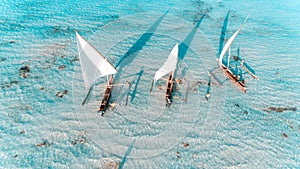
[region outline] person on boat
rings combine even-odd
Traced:
[[[126,80],[125,84],[130,85],[132,83]]]
[[[235,55],[234,54],[233,59],[236,61],[240,60],[239,59],[239,57]]]
[[[241,64],[242,65],[244,65],[244,59],[242,59]]]
[[[210,93],[208,91],[205,96],[205,97],[207,101],[210,97]]]
[[[208,82],[207,86],[208,85],[205,97],[208,102],[209,97],[210,99],[210,94],[211,82],[210,77]]]
[[[109,105],[112,110],[115,108],[116,104],[114,101],[113,103],[112,103]]]
[[[181,79],[177,79],[176,81],[178,84],[182,84],[182,80]]]

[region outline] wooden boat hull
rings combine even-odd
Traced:
[[[170,106],[172,102],[172,98],[173,84],[173,78],[174,74],[175,73],[171,72],[169,78],[167,80],[166,96],[166,107],[170,107]]]
[[[244,81],[240,81],[238,77],[238,76],[235,75],[223,65],[222,64],[222,69],[226,76],[240,89],[244,92],[246,92],[247,88],[246,89],[245,83]]]
[[[103,112],[106,111],[106,110],[108,106],[111,94],[112,88],[113,87],[112,84],[113,80],[113,76],[111,76],[108,84],[106,87],[103,97],[100,107],[100,110],[98,110]]]

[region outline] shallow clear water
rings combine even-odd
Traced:
[[[121,168],[296,168],[300,166],[299,157],[299,134],[300,130],[299,117],[300,87],[299,63],[300,41],[299,34],[300,2],[275,1],[213,1],[155,1],[116,1],[86,2],[76,1],[54,2],[28,1],[1,1],[0,50],[0,76],[1,80],[0,97],[0,167],[7,168],[101,168],[117,165]],[[86,94],[78,60],[74,30],[76,30],[111,61],[116,66],[119,73],[116,78],[119,83],[132,82],[132,87],[122,86],[114,88],[112,98],[116,105],[115,109],[108,111],[103,118],[97,111],[102,96],[104,79],[99,79],[86,106],[80,106]],[[232,46],[233,52],[240,46],[242,57],[256,72],[259,77],[258,82],[246,74],[247,93],[243,93],[226,78],[221,71],[215,71],[215,76],[224,84],[221,86],[213,78],[210,90],[211,97],[207,102],[205,95],[209,78],[208,71],[218,67],[216,56],[220,49],[220,39],[225,16],[230,11],[225,32],[227,38],[236,31],[246,16],[251,15]],[[171,108],[165,108],[163,91],[156,87],[150,96],[149,92],[152,78],[156,70],[162,65],[175,43],[179,43],[179,65],[175,78],[184,79],[186,83],[178,85]],[[281,108],[297,108],[280,112],[265,109],[270,107]],[[29,66],[31,72],[23,74],[18,70],[25,65]],[[156,85],[164,87],[165,81],[163,80]]]

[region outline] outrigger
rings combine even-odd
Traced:
[[[174,73],[177,66],[178,58],[178,44],[176,44],[173,48],[166,61],[160,69],[156,72],[151,86],[150,93],[152,92],[153,85],[161,78],[167,74],[169,73],[170,74],[168,79],[167,80],[166,95],[165,93],[166,103],[166,107],[170,107],[170,106],[172,102],[173,83],[174,81]]]

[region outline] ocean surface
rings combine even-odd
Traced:
[[[300,28],[300,1],[265,0],[261,1],[232,0],[186,1],[175,0],[171,1],[128,0],[108,1],[64,1],[0,0],[0,101],[0,168],[300,168],[300,113],[299,109],[300,97]],[[121,85],[114,88],[111,100],[115,105],[102,116],[98,111],[105,84],[105,78],[100,78],[93,89],[87,103],[83,107],[81,104],[87,93],[84,84],[78,57],[75,30],[94,46],[99,51],[117,68],[115,83],[120,85],[130,81],[130,85]],[[255,80],[248,73],[242,74],[246,80],[247,92],[243,93],[219,70],[217,58],[225,42],[240,26],[248,14],[248,19],[232,45],[232,52],[236,54],[239,47],[241,57],[254,69],[260,80]],[[165,80],[158,81],[150,95],[149,91],[154,74],[164,62],[175,43],[179,43],[179,60],[175,79],[184,81],[176,85],[171,107],[166,109],[164,96]],[[209,91],[210,99],[204,98]]]

